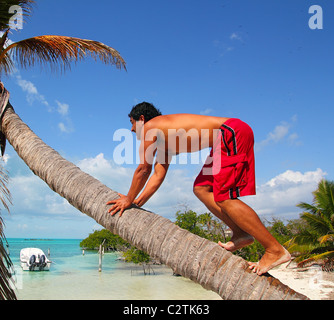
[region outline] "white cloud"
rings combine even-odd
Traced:
[[[118,192],[123,193],[127,192],[131,182],[134,170],[130,168],[126,168],[115,164],[113,160],[109,160],[105,159],[104,154],[100,152],[96,157],[92,158],[87,158],[80,160],[77,164],[80,169],[96,178],[112,189]]]
[[[56,99],[57,106],[58,104],[58,110],[57,108],[58,113],[62,115],[63,116],[64,116],[68,115],[69,111],[69,105],[65,103],[62,103],[57,100]]]
[[[285,121],[275,127],[273,131],[268,133],[267,138],[259,142],[255,142],[255,151],[259,151],[264,148],[264,147],[273,143],[278,143],[286,138],[291,144],[298,145],[300,144],[300,141],[298,141],[298,135],[297,133],[293,133],[289,134],[289,132],[292,126],[292,123],[296,121],[296,116],[295,116],[291,118],[291,122],[285,122]]]
[[[305,183],[311,183],[315,181],[319,181],[325,174],[322,170],[318,168],[316,171],[310,171],[303,174],[301,172],[297,171],[288,170],[281,174],[268,181],[265,185],[267,185],[271,187],[284,186],[288,185],[292,183],[296,184]]]
[[[74,131],[71,120],[68,118],[69,119],[65,119],[66,123],[66,125],[64,122],[60,122],[58,123],[58,127],[62,133],[70,133]]]
[[[233,40],[243,41],[242,37],[240,36],[241,35],[235,32],[234,32],[230,35],[230,39]]]
[[[201,111],[200,112],[201,115],[207,115],[213,112],[213,109],[209,108],[207,108]]]
[[[289,124],[285,123],[282,124],[277,126],[276,126],[274,130],[267,135],[267,138],[259,142],[256,142],[255,145],[255,151],[259,151],[260,150],[271,143],[276,143],[280,141],[288,134],[289,130]]]
[[[21,75],[16,75],[17,84],[19,85],[24,92],[26,92],[27,95],[26,96],[27,101],[30,105],[36,100],[48,107],[49,107],[49,104],[44,97],[44,96],[39,93],[35,85],[30,81],[23,79],[22,79]]]
[[[297,146],[302,144],[301,141],[297,140],[299,139],[299,137],[297,133],[293,133],[289,135],[288,140],[290,144],[295,145]]]
[[[11,167],[10,178],[8,187],[11,192],[13,204],[11,211],[13,216],[22,215],[26,217],[31,217],[59,219],[68,219],[77,217],[82,215],[78,210],[73,207],[63,198],[53,191],[39,178],[30,171],[23,162],[17,160],[17,155],[8,159],[6,166]],[[105,159],[102,153],[93,158],[87,158],[79,161],[77,164],[82,170],[92,175],[111,188],[122,193],[127,193],[128,189],[130,185],[133,173],[133,169],[123,168],[114,164],[112,160]]]
[[[168,218],[171,219],[175,218],[175,214],[181,205],[188,205],[192,210],[196,210],[199,212],[204,212],[206,207],[195,197],[192,191],[193,185],[193,177],[188,177],[185,170],[177,169],[173,169],[173,165],[171,165],[163,184],[151,198],[143,207],[148,210]],[[93,176],[112,189],[123,194],[127,193],[130,187],[134,170],[133,168],[127,168],[117,165],[111,160],[105,159],[104,154],[102,153],[93,158],[87,158],[79,161],[77,165],[81,168],[80,169]]]
[[[72,207],[67,201],[49,189],[47,185],[40,179],[31,173],[29,173],[24,175],[20,174],[10,178],[9,189],[12,195],[14,208],[16,212],[27,214],[35,216],[54,214],[62,215],[67,214],[73,215],[77,210]]]
[[[1,159],[4,163],[5,164],[7,164],[10,158],[11,158],[9,154],[5,153]]]
[[[18,224],[17,227],[18,230],[25,231],[28,227],[28,225],[26,224]]]
[[[257,186],[257,195],[255,196],[243,198],[259,215],[266,215],[276,217],[292,217],[297,218],[300,211],[301,210],[296,208],[296,205],[301,202],[307,202],[311,203],[313,199],[312,192],[317,188],[319,181],[325,177],[328,174],[319,168],[314,171],[309,171],[304,173],[297,171],[288,170],[271,179],[263,185]]]
[[[18,175],[10,178],[10,181],[8,186],[13,198],[13,204],[15,208],[19,207],[25,210],[33,210],[43,199],[41,190],[43,190],[42,182],[36,177],[32,174],[26,175]]]
[[[68,131],[68,130],[65,125],[64,123],[60,122],[58,125],[59,128],[61,132],[67,133]]]
[[[69,105],[65,103],[60,102],[57,100],[56,99],[57,108],[57,112],[61,115],[63,122],[62,120],[59,124],[58,122],[58,127],[62,133],[69,133],[74,131],[73,127],[72,122],[69,116]]]
[[[18,71],[16,73],[16,81],[26,95],[27,102],[31,105],[36,101],[40,102],[47,107],[47,112],[53,112],[57,111],[63,120],[57,124],[59,129],[62,133],[70,133],[74,131],[72,122],[69,116],[69,105],[65,103],[55,100],[56,104],[57,104],[57,108],[52,107],[42,94],[40,94],[37,88],[34,83],[28,80],[22,79],[22,78]]]
[[[47,213],[55,215],[64,216],[71,216],[74,214],[81,214],[69,204],[67,200],[61,197],[57,194],[57,193],[53,192],[49,194],[46,194],[43,200],[46,204],[46,209]]]
[[[17,82],[18,84],[22,89],[24,91],[31,95],[37,95],[38,93],[37,89],[33,83],[29,81],[22,79],[21,76],[17,76]]]

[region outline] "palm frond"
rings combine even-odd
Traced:
[[[16,296],[14,291],[10,284],[11,279],[11,275],[9,271],[9,269],[12,265],[12,263],[8,255],[4,245],[5,237],[3,233],[3,222],[1,216],[0,218],[0,300],[15,300]]]
[[[0,62],[4,58],[5,54],[10,53],[13,60],[17,61],[20,66],[24,68],[35,66],[37,64],[43,66],[50,66],[52,71],[60,69],[63,71],[70,69],[71,63],[79,61],[87,57],[91,57],[95,60],[100,60],[104,63],[114,65],[119,69],[123,68],[126,69],[125,62],[118,52],[114,49],[100,42],[72,37],[51,35],[45,35],[26,39],[9,45],[0,55]]]
[[[333,217],[334,213],[334,199],[333,195],[334,191],[334,182],[324,179],[320,181],[318,185],[318,189],[313,193],[314,197],[314,205],[321,209],[321,213],[322,211],[329,219]]]
[[[7,75],[11,74],[15,70],[15,66],[12,60],[8,54],[8,53],[3,56],[3,57],[0,61],[0,76],[3,74]]]
[[[287,249],[290,253],[298,256],[301,255],[309,255],[313,250],[317,248],[315,245],[309,244],[300,244],[293,242],[287,248]]]
[[[333,242],[334,242],[334,235],[332,234],[328,234],[326,235],[325,235],[319,238],[318,240],[320,244],[323,244],[330,241]]]
[[[298,207],[307,211],[313,214],[317,214],[319,209],[315,206],[304,202],[300,202],[302,203],[297,204],[297,208]]]
[[[8,188],[7,189],[8,180],[9,180],[7,172],[6,172],[1,164],[0,165],[0,200],[5,209],[9,212],[9,204],[12,204],[12,201],[11,194]]]
[[[299,267],[303,267],[309,263],[319,261],[321,260],[322,261],[326,259],[333,259],[334,257],[334,251],[328,251],[320,254],[314,255],[313,255],[305,259],[295,259],[296,262],[300,262],[296,265]]]
[[[308,244],[312,245],[316,245],[320,242],[318,242],[319,234],[312,232],[312,230],[308,229],[302,229],[304,230],[300,230],[298,234],[293,238],[293,242],[298,244],[301,245],[308,245]]]
[[[301,215],[301,219],[305,220],[312,229],[312,230],[320,235],[328,234],[331,230],[332,232],[332,227],[328,220],[323,217],[321,213],[321,215],[316,215],[306,212]]]
[[[3,232],[3,221],[0,215],[0,299],[6,299],[11,300],[16,299],[15,293],[10,284],[11,279],[11,275],[9,269],[12,265],[11,261],[4,246],[5,236]],[[9,191],[6,185],[8,181],[8,176],[6,172],[0,163],[0,199],[4,207],[9,211],[9,207],[8,202],[12,203],[11,202],[11,196]]]
[[[7,30],[9,27],[9,22],[10,18],[13,16],[13,13],[9,13],[9,8],[15,5],[20,6],[22,10],[23,18],[29,16],[32,11],[35,1],[31,0],[1,0],[0,3],[0,30]]]

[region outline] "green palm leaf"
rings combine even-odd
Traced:
[[[314,198],[312,204],[301,202],[297,206],[307,211],[301,214],[301,219],[305,221],[306,225],[298,233],[293,239],[286,243],[289,251],[298,255],[296,262],[301,261],[299,265],[300,266],[312,261],[334,258],[333,252],[334,246],[333,242],[334,236],[334,196],[334,182],[323,179],[319,182],[318,187],[313,193]]]
[[[301,230],[294,238],[293,242],[297,243],[301,245],[305,245],[307,244],[314,245],[318,244],[318,240],[319,236],[317,233],[315,233],[308,229],[303,229],[305,230]]]
[[[318,212],[319,208],[313,205],[303,202],[302,202],[297,205],[297,207],[298,207],[312,213],[313,214],[318,214]]]
[[[301,218],[307,222],[314,232],[319,233],[317,234],[322,235],[330,233],[332,231],[332,227],[327,220],[321,214],[320,216],[311,214],[312,213],[304,212],[301,216]]]
[[[319,182],[318,189],[313,193],[314,195],[314,203],[328,219],[333,219],[334,213],[334,199],[333,195],[334,191],[334,182],[323,179],[320,183]]]

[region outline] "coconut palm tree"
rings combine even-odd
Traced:
[[[44,143],[18,116],[9,102],[9,93],[0,82],[0,108],[3,112],[1,117],[0,130],[18,154],[35,174],[45,181],[50,188],[64,198],[77,209],[91,217],[104,227],[138,248],[146,252],[152,257],[171,267],[175,273],[182,275],[217,293],[225,299],[306,299],[306,297],[294,291],[270,276],[258,276],[249,270],[247,262],[222,248],[217,244],[193,234],[177,226],[169,220],[156,214],[134,206],[126,211],[121,217],[117,215],[113,216],[107,213],[107,202],[118,197],[117,192],[110,189],[94,178],[83,172],[75,165],[62,158],[60,154]],[[61,37],[57,39],[50,37],[43,38],[39,37],[17,45],[9,45],[2,53],[3,59],[8,59],[8,51],[13,48],[16,55],[24,55],[28,62],[21,58],[17,61],[24,67],[39,63],[43,64],[49,61],[56,67],[58,63],[68,68],[70,61],[79,59],[89,52],[93,52],[93,56],[104,59],[105,55],[100,56],[100,50],[106,51],[107,57],[105,62],[115,64],[120,67],[124,67],[124,63],[116,51],[104,45],[94,43],[94,50],[90,51],[89,41]],[[31,1],[17,1],[26,4],[28,9]],[[4,71],[9,69],[4,67]]]
[[[310,204],[303,202],[297,205],[300,208],[306,210],[301,214],[301,218],[304,224],[299,232],[293,239],[289,241],[289,247],[288,248],[290,252],[298,252],[298,255],[295,261],[299,263],[299,267],[317,261],[322,261],[329,264],[333,263],[334,259],[334,182],[324,179],[319,182],[318,187],[313,193],[313,204]]]

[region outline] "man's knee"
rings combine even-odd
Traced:
[[[198,197],[200,195],[201,191],[201,187],[197,186],[193,186],[193,193]]]
[[[206,185],[202,186],[194,186],[193,189],[193,193],[198,197],[202,197],[200,196],[208,192],[212,192],[212,186]]]

